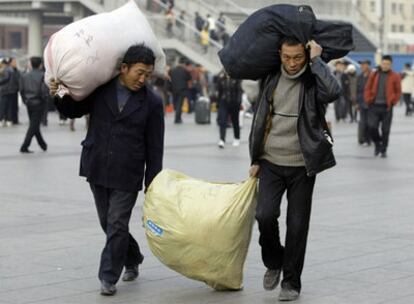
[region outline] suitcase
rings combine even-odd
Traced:
[[[198,124],[210,124],[211,120],[210,100],[206,97],[202,96],[200,97],[199,97],[195,104],[195,122]]]

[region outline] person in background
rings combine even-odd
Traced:
[[[209,14],[207,16],[207,20],[209,33],[209,37],[213,40],[217,40],[217,34],[216,29],[217,31],[216,22],[216,21],[214,17]]]
[[[10,117],[11,103],[11,88],[13,80],[13,70],[10,65],[11,61],[10,58],[4,58],[2,61],[2,74],[0,77],[0,121],[3,127],[8,127],[12,125],[12,122]]]
[[[350,121],[351,123],[356,122],[357,122],[357,87],[358,77],[357,73],[356,68],[353,64],[349,64],[346,69],[347,77],[348,75],[349,86],[348,105],[349,109]]]
[[[196,31],[195,36],[196,41],[199,41],[199,35],[203,29],[206,22],[201,16],[198,11],[197,13],[196,11],[195,16],[195,25],[194,23],[196,30],[197,28],[198,34]]]
[[[175,16],[174,12],[173,12],[172,8],[169,8],[166,13],[166,29],[167,33],[171,38],[174,34],[174,28],[176,23]]]
[[[371,146],[371,141],[370,132],[368,122],[368,117],[369,107],[367,103],[365,102],[364,93],[365,86],[371,71],[371,63],[369,60],[365,60],[359,62],[362,74],[358,75],[357,88],[357,94],[358,106],[360,114],[360,118],[358,128],[359,129],[358,134],[359,134],[358,138],[359,144],[366,146]]]
[[[30,61],[32,69],[31,71],[22,75],[20,79],[20,92],[23,102],[27,107],[30,123],[23,143],[20,149],[20,153],[33,153],[29,148],[33,137],[35,137],[39,145],[43,151],[47,151],[47,145],[40,131],[40,126],[44,111],[48,98],[48,90],[44,82],[44,73],[42,69],[42,59],[39,57],[31,57]]]
[[[410,63],[406,63],[402,72],[401,75],[402,80],[401,83],[403,99],[406,105],[406,110],[405,115],[407,116],[411,116],[413,112],[411,98],[412,100],[412,95],[414,92],[414,72],[411,67]]]
[[[185,26],[186,18],[186,13],[183,9],[180,13],[180,14],[176,21],[176,25],[179,33],[178,34],[178,38],[183,41],[185,41],[185,30],[186,24]]]
[[[10,67],[12,71],[11,75],[11,79],[9,83],[10,101],[9,114],[9,118],[8,120],[12,122],[13,125],[18,125],[19,123],[19,117],[18,96],[19,88],[20,76],[20,72],[17,67],[17,62],[16,58],[11,58],[10,63]]]
[[[203,29],[200,34],[200,42],[204,53],[205,55],[208,51],[208,49],[210,42],[209,29],[207,24]]]
[[[239,80],[231,79],[229,75],[223,71],[218,75],[217,81],[218,101],[218,121],[220,132],[220,139],[218,144],[219,148],[224,148],[226,140],[226,131],[228,124],[229,117],[231,120],[234,132],[234,137],[233,146],[237,148],[240,144],[240,132],[239,115],[243,92],[241,86],[241,81]]]
[[[183,120],[182,119],[182,108],[184,100],[188,95],[192,79],[191,75],[186,68],[187,61],[184,57],[179,60],[179,65],[172,69],[171,68],[170,74],[171,84],[173,96],[173,101],[175,112],[175,119],[174,124],[182,124]]]
[[[393,107],[399,102],[401,95],[401,80],[400,75],[392,70],[392,58],[389,54],[382,57],[381,64],[377,70],[372,72],[369,77],[364,92],[365,101],[370,107],[368,120],[371,136],[375,146],[374,156],[378,156],[380,153],[382,158],[386,158],[390,132],[393,114]],[[381,126],[381,135],[379,129]]]
[[[346,66],[345,61],[340,60],[335,63],[335,69],[334,74],[338,82],[342,89],[341,95],[339,97],[334,103],[334,109],[336,121],[345,120],[347,116],[348,110],[348,106],[347,108],[348,102],[347,98],[349,95],[349,78],[345,72]]]

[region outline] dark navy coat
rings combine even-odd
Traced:
[[[164,137],[164,113],[162,100],[149,87],[145,86],[132,94],[121,112],[118,107],[116,88],[117,77],[106,84],[98,88],[83,101],[75,101],[70,97],[56,98],[56,104],[59,111],[68,118],[78,118],[90,113],[90,122],[86,137],[82,143],[82,151],[80,169],[80,175],[86,177],[88,182],[110,188],[124,191],[135,192],[141,190],[145,176],[145,187],[147,188],[155,176],[160,172],[162,168]]]

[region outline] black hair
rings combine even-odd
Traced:
[[[40,57],[31,57],[30,60],[31,65],[33,69],[39,69],[42,63],[42,58]]]
[[[283,44],[285,44],[289,46],[303,45],[299,40],[293,37],[286,37],[282,39],[280,45],[280,49],[281,49]]]
[[[155,63],[155,56],[153,50],[143,44],[137,44],[139,45],[134,45],[129,48],[124,56],[122,63],[124,63],[130,66],[134,64],[141,63],[147,65],[154,65]]]
[[[408,68],[411,68],[411,64],[407,62],[407,64],[406,62],[404,66]]]
[[[384,55],[383,57],[382,55],[382,60],[387,60],[391,62],[393,62],[392,56],[390,55]]]
[[[188,60],[184,57],[181,57],[179,60],[179,64],[187,64]]]
[[[5,57],[7,58],[3,58],[2,63],[8,65],[11,63],[12,59],[9,57]]]

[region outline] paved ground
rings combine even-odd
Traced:
[[[142,194],[133,215],[131,229],[141,244],[146,257],[139,280],[133,283],[120,283],[116,297],[106,298],[99,295],[99,284],[96,277],[99,255],[105,238],[99,227],[91,195],[86,182],[77,176],[80,147],[79,143],[84,135],[82,120],[77,121],[77,132],[70,132],[67,127],[58,127],[56,115],[51,115],[50,127],[42,129],[49,144],[49,152],[43,154],[35,144],[31,147],[37,152],[32,155],[19,155],[18,150],[27,125],[0,130],[0,304],[40,303],[44,304],[141,303],[276,303],[277,292],[265,292],[261,285],[264,268],[261,263],[256,226],[245,269],[245,289],[239,293],[215,292],[201,283],[187,279],[165,267],[153,257],[147,246],[141,220]],[[333,126],[336,140],[335,150],[339,166],[317,177],[317,181],[308,250],[303,277],[303,291],[299,303],[333,304],[338,303],[386,303],[401,304],[414,303],[414,226],[413,222],[414,170],[414,120],[403,116],[402,108],[398,108],[395,114],[388,159],[374,158],[372,149],[360,147],[356,142],[356,126],[344,123]],[[180,170],[192,176],[215,181],[239,181],[246,178],[249,164],[246,141],[248,128],[243,129],[243,145],[239,148],[228,147],[221,151],[215,146],[218,132],[215,125],[199,126],[192,123],[192,116],[187,116],[183,126],[174,126],[168,116],[165,161],[165,167]]]

